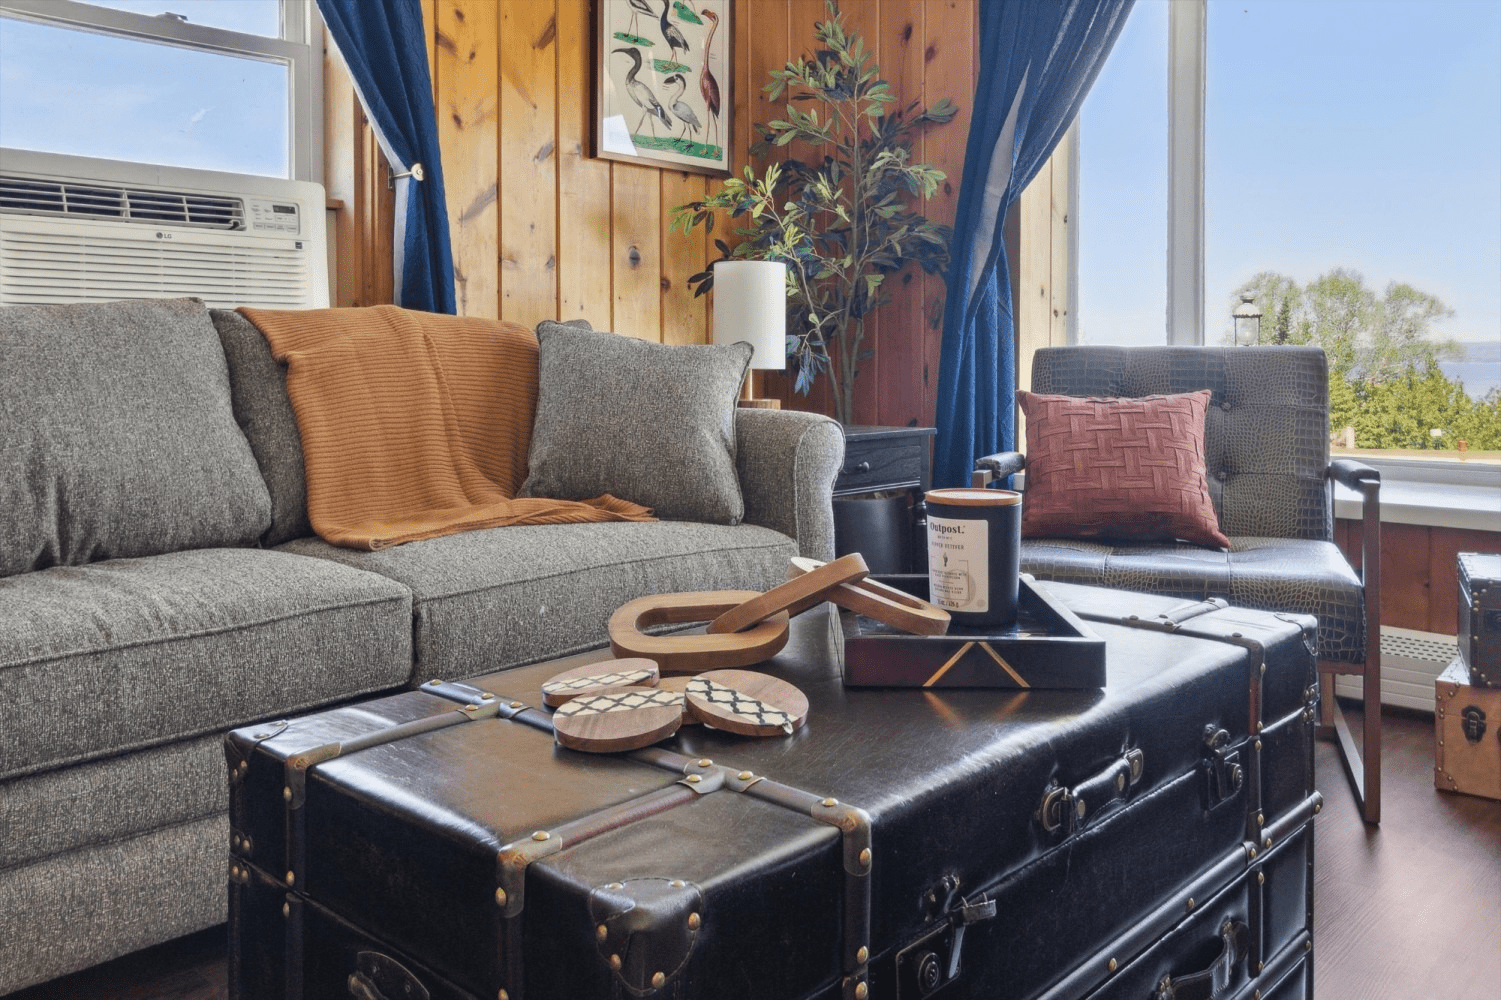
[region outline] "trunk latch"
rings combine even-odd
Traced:
[[[1204,766],[1206,778],[1206,803],[1211,809],[1234,796],[1244,783],[1244,769],[1241,763],[1239,751],[1232,746],[1229,732],[1211,724],[1204,728],[1204,742],[1208,752]]]

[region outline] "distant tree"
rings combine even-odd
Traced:
[[[1483,402],[1476,402],[1442,372],[1438,361],[1462,356],[1462,347],[1452,340],[1434,338],[1433,325],[1454,314],[1439,298],[1405,283],[1391,282],[1380,296],[1366,286],[1360,273],[1338,267],[1301,286],[1292,278],[1269,271],[1259,272],[1233,292],[1232,305],[1249,292],[1264,316],[1263,344],[1312,344],[1323,348],[1329,363],[1330,430],[1336,437],[1346,427],[1354,428],[1356,445],[1360,448],[1454,450],[1462,439],[1471,450],[1501,450],[1501,388],[1493,389]]]

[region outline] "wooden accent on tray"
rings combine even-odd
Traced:
[[[608,628],[612,649],[617,657],[644,657],[657,662],[663,674],[700,672],[709,669],[744,666],[763,661],[778,653],[787,643],[789,615],[781,611],[743,632],[712,635],[702,634],[646,635],[642,630],[656,625],[708,622],[760,595],[757,591],[731,590],[651,595],[625,603],[611,617]]]
[[[625,686],[657,687],[660,675],[656,661],[638,657],[602,661],[588,664],[560,672],[542,685],[543,702],[547,707],[556,708],[578,697],[607,689]]]
[[[739,632],[781,611],[794,615],[828,599],[825,592],[838,585],[863,580],[870,572],[860,553],[850,553],[831,562],[819,565],[806,573],[797,572],[786,582],[724,613],[709,624],[706,631],[711,635]]]
[[[919,635],[945,635],[950,625],[950,613],[926,601],[892,587],[867,578],[854,583],[841,584],[827,590],[825,598],[842,607],[890,626]],[[795,557],[791,560],[792,572],[801,575],[811,573],[825,564],[805,557]]]
[[[716,670],[704,673],[690,680],[686,687],[686,704],[689,713],[699,721],[714,728],[746,736],[766,736],[789,735],[805,722],[809,708],[808,699],[800,689],[787,682],[763,673],[741,670]]]
[[[552,719],[556,742],[568,748],[590,752],[612,752],[642,748],[672,735],[679,728],[682,718],[681,704],[677,693],[656,688],[627,686],[604,690],[576,698],[557,709]]]

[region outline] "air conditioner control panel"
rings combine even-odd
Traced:
[[[296,202],[254,198],[246,198],[247,225],[250,231],[291,235],[301,234],[301,227],[299,206]]]

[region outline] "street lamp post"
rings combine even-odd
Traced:
[[[1254,302],[1254,295],[1250,293],[1241,293],[1241,303],[1233,309],[1234,337],[1236,345],[1241,346],[1259,345],[1261,312]]]

